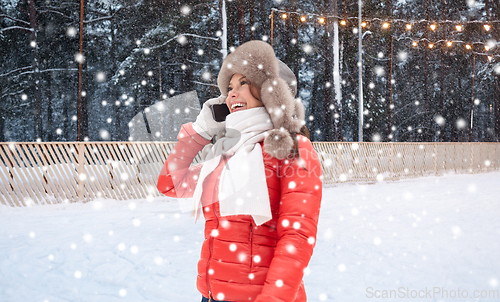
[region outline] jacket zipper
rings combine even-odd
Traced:
[[[210,235],[209,242],[209,258],[207,262],[206,272],[207,280],[207,286],[209,293],[209,301],[212,301],[212,295],[210,283],[209,279],[210,273],[209,275],[210,264],[212,259],[213,247],[213,242],[214,238],[211,233]],[[213,211],[213,213],[216,219],[216,228],[218,231],[219,225],[219,218],[216,212],[215,207],[215,203],[218,199],[218,195],[216,195],[218,186],[214,186],[214,190],[212,202],[211,206]]]

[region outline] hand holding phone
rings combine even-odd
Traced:
[[[224,103],[222,104],[215,104],[211,107],[213,118],[216,122],[221,122],[225,121],[227,115],[231,113],[230,112],[228,106]]]

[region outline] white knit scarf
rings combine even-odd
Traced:
[[[226,117],[226,134],[213,145],[204,161],[193,197],[194,201],[194,208],[197,218],[199,213],[204,180],[219,164],[222,155],[231,157],[223,168],[219,182],[219,198],[221,216],[236,215],[251,215],[258,226],[272,219],[264,164],[263,160],[262,149],[259,143],[264,140],[267,131],[274,128],[267,110],[263,107],[258,107],[232,113]]]

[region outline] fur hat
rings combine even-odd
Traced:
[[[263,103],[271,118],[274,128],[266,138],[264,142],[264,147],[267,153],[279,159],[284,159],[289,156],[294,147],[294,142],[290,133],[298,133],[304,124],[304,117],[305,113],[303,104],[299,100],[295,98],[297,83],[293,72],[282,62],[276,58],[273,48],[267,43],[262,41],[254,40],[242,44],[226,57],[223,63],[217,79],[219,89],[223,97],[227,97],[227,88],[233,75],[237,73],[244,75],[251,83],[260,87],[260,96]]]

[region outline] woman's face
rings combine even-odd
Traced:
[[[255,85],[251,85],[250,81],[245,78],[242,74],[234,74],[232,77],[228,87],[228,95],[226,99],[226,103],[231,113],[237,111],[244,110],[257,107],[264,107],[263,103],[259,100],[260,98],[260,94],[259,89]]]

